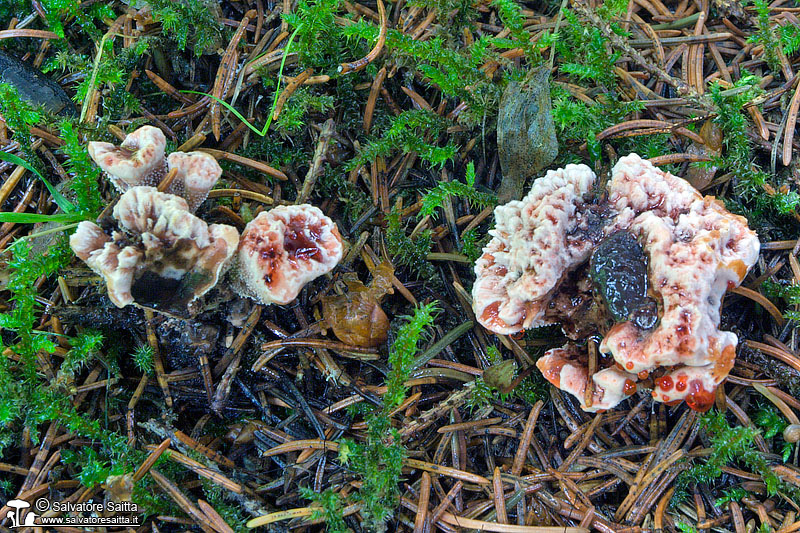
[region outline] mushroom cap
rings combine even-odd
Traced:
[[[187,202],[182,198],[171,194],[159,192],[155,187],[135,187],[123,194],[113,209],[113,217],[119,221],[121,227],[131,232],[143,235],[143,241],[147,239],[144,235],[149,234],[167,242],[170,244],[181,239],[188,239],[196,243],[199,247],[203,248],[209,245],[207,224],[189,212]]]
[[[583,238],[581,228],[586,228],[588,221],[580,209],[585,204],[584,195],[592,190],[596,176],[588,166],[571,164],[562,169],[547,172],[545,176],[536,180],[529,194],[521,201],[513,201],[495,209],[496,227],[489,232],[493,237],[474,267],[477,279],[473,287],[473,309],[480,323],[493,332],[507,334],[544,325],[543,315],[552,292],[566,271],[587,259],[591,249],[591,241]]]
[[[143,126],[128,135],[119,147],[109,143],[95,141],[89,142],[87,149],[90,156],[108,175],[117,189],[123,192],[134,186],[143,185],[152,186],[158,184],[165,171],[165,157],[166,138],[161,130],[152,126]]]
[[[659,321],[649,330],[624,317],[607,332],[598,349],[612,356],[621,374],[656,376],[655,400],[670,403],[685,400],[693,409],[704,410],[712,406],[714,391],[733,366],[737,341],[735,333],[719,331],[721,302],[726,291],[739,285],[759,256],[758,236],[748,228],[746,218],[730,213],[713,196],[704,197],[686,181],[661,170],[632,153],[615,164],[608,187],[608,200],[599,205],[583,201],[581,194],[591,186],[591,180],[559,183],[560,175],[553,173],[537,181],[527,199],[495,209],[497,221],[493,238],[474,267],[478,277],[473,288],[473,306],[479,321],[492,332],[509,333],[544,324],[544,312],[560,293],[558,287],[578,265],[584,262],[599,237],[623,230],[631,233],[642,246],[647,259],[647,294],[657,305]],[[550,381],[584,401],[579,382],[588,379],[586,365],[571,353],[552,352],[538,364]],[[619,378],[606,368],[591,377],[607,391],[595,408],[611,408],[625,396],[618,394]]]
[[[549,350],[536,362],[537,367],[548,381],[558,388],[575,396],[579,401],[582,409],[591,412],[612,408],[636,391],[637,376],[620,370],[613,366],[597,372],[591,376],[593,381],[592,402],[591,406],[585,403],[585,395],[588,382],[588,370],[586,361],[582,361],[580,352],[575,344],[568,344],[562,347]]]
[[[122,307],[134,302],[180,309],[206,293],[215,285],[230,263],[238,244],[238,231],[230,226],[216,224],[208,225],[188,211],[185,199],[147,187],[141,186],[132,188],[123,194],[113,210],[113,215],[122,231],[114,232],[113,239],[92,222],[82,222],[70,240],[72,248],[94,271],[103,276],[107,283],[109,297],[116,306]]]
[[[214,157],[204,152],[172,152],[167,159],[168,169],[178,168],[178,172],[166,192],[180,196],[187,200],[190,211],[195,211],[207,197],[208,193],[217,182],[222,173],[222,169]]]
[[[260,214],[246,226],[239,244],[238,260],[241,288],[243,293],[266,304],[274,303],[286,304],[295,299],[305,284],[333,269],[341,259],[343,251],[342,239],[334,222],[314,206],[303,204],[290,206],[280,206]]]

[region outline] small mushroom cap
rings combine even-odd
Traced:
[[[238,257],[240,282],[244,285],[241,289],[244,294],[267,304],[273,303],[286,304],[295,299],[305,284],[333,269],[341,259],[343,251],[342,239],[334,222],[314,206],[303,204],[292,206],[280,206],[260,214],[246,226],[240,241]]]
[[[585,403],[585,395],[588,382],[588,367],[586,362],[581,360],[581,354],[577,347],[571,343],[560,348],[548,350],[536,363],[545,378],[556,387],[575,396],[580,403],[582,409],[591,412],[613,408],[624,399],[637,391],[636,384],[637,376],[620,370],[613,366],[597,372],[592,376],[593,386],[591,406]]]
[[[214,157],[204,152],[192,152],[188,153],[174,152],[167,157],[167,165],[170,170],[177,168],[178,172],[167,191],[168,192],[183,197],[187,202],[191,211],[195,211],[207,197],[209,192],[217,182],[222,173],[221,168]]]
[[[78,226],[77,231],[70,236],[70,245],[72,249],[79,258],[86,262],[90,256],[91,253],[104,247],[107,242],[111,240],[109,236],[105,234],[99,226],[89,221],[82,221]]]
[[[128,135],[119,147],[109,143],[93,141],[88,144],[88,152],[91,158],[106,172],[117,189],[123,192],[134,186],[143,185],[153,186],[158,184],[165,171],[165,156],[166,138],[161,130],[152,126],[143,126]]]
[[[123,307],[133,302],[131,287],[137,267],[143,256],[142,252],[131,246],[121,248],[94,223],[89,221],[82,221],[75,232],[70,238],[70,245],[78,257],[85,261],[90,268],[105,279],[110,300],[118,307]]]

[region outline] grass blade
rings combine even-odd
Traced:
[[[0,223],[29,223],[52,222],[61,222],[66,223],[77,222],[83,220],[82,216],[76,213],[48,214],[0,212]]]
[[[54,186],[29,163],[23,159],[13,154],[0,151],[0,160],[10,162],[18,165],[28,170],[40,178],[48,189],[57,205],[66,213],[72,213],[76,210],[75,206],[53,187]]]
[[[281,79],[286,59],[289,53],[289,49],[293,41],[299,30],[298,27],[290,36],[284,49],[284,53],[282,57],[277,79],[277,84],[273,103],[269,113],[267,121],[263,129],[259,130],[254,126],[239,112],[230,104],[215,96],[207,93],[197,91],[185,90],[179,92],[186,93],[196,94],[208,97],[212,99],[224,107],[255,133],[262,137],[265,136],[272,122],[272,118],[279,96],[281,85]]]

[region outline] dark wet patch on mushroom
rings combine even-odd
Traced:
[[[630,232],[621,231],[613,234],[604,240],[593,252],[590,263],[590,276],[605,306],[616,322],[630,320],[641,329],[652,329],[658,320],[658,311],[656,301],[647,296],[647,261],[642,248],[634,236]]]
[[[134,301],[144,306],[181,315],[185,313],[187,306],[195,299],[199,287],[204,287],[213,282],[213,276],[209,271],[196,269],[188,272],[178,279],[162,276],[152,271],[144,271],[132,284],[131,291]]]

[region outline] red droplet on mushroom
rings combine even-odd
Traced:
[[[702,381],[698,380],[693,380],[689,382],[689,392],[687,395],[685,400],[688,406],[695,411],[706,412],[713,406],[715,397],[714,391],[707,391],[703,386]]]
[[[637,387],[635,382],[633,380],[627,379],[624,381],[623,392],[626,396],[629,396],[633,394],[637,391]]]
[[[671,390],[673,386],[673,382],[672,378],[668,375],[666,375],[656,380],[657,386],[661,388],[663,391],[667,391]]]

